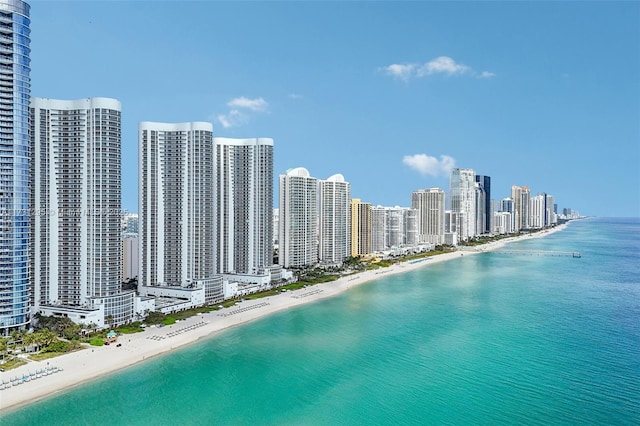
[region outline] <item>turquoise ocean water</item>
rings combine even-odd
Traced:
[[[386,277],[327,300],[285,312],[227,331],[219,336],[0,416],[1,425],[150,424],[265,424],[269,425],[358,424],[599,424],[640,424],[640,219],[597,219],[574,221],[563,231],[543,238],[510,244],[508,249],[581,251],[582,258],[485,253],[438,264],[406,274]]]

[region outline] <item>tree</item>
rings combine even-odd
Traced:
[[[3,361],[8,351],[8,343],[9,339],[8,338],[0,337],[0,356],[1,354]]]
[[[58,340],[56,333],[48,329],[43,329],[37,332],[40,345],[41,346],[48,346],[54,342]]]
[[[105,318],[105,320],[109,326],[109,328],[113,328],[114,319],[113,315],[107,315]]]
[[[37,336],[37,332],[33,332],[35,333],[30,333],[26,334],[23,338],[23,346],[26,348],[33,346],[36,346],[36,350],[39,350],[39,348]]]

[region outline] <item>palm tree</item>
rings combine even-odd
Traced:
[[[38,332],[37,331],[39,344],[42,346],[48,346],[58,340],[57,334],[48,329],[43,329]]]
[[[0,337],[0,356],[1,354],[3,361],[8,351],[8,343],[9,339],[4,337]]]
[[[35,333],[31,333],[25,334],[22,340],[23,342],[23,347],[28,348],[32,346],[36,346],[38,351],[39,350],[39,346],[37,340],[37,332]]]

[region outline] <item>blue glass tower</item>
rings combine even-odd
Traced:
[[[29,120],[30,84],[30,32],[29,5],[21,0],[0,0],[0,335],[6,335],[16,329],[23,328],[30,322],[30,258],[29,253],[31,246],[30,215],[31,187]]]

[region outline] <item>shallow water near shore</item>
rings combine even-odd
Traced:
[[[2,426],[28,424],[514,424],[640,424],[640,219],[599,219],[573,221],[565,230],[542,238],[511,243],[508,250],[580,251],[582,258],[485,253],[437,264],[405,274],[386,277],[321,302],[295,308],[225,332],[212,338],[0,416]]]

